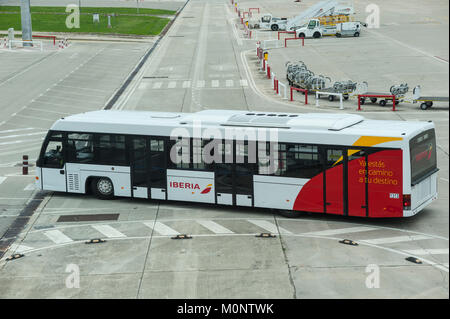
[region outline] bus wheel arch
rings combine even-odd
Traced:
[[[107,177],[101,176],[99,177],[89,177],[90,181],[90,188],[92,192],[97,198],[102,199],[110,199],[114,198],[114,185],[111,179]]]

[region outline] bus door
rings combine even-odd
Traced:
[[[256,159],[256,149],[251,149],[252,147],[256,147],[256,143],[248,143],[248,141],[235,141],[235,160],[234,179],[233,177],[235,188],[235,203],[239,206],[253,206],[253,176],[256,172],[257,168]]]
[[[342,149],[327,149],[326,154],[324,171],[325,175],[324,181],[325,189],[325,203],[324,207],[325,213],[343,215],[344,213],[344,191],[345,187],[344,174],[344,167],[345,163],[344,152]]]
[[[130,150],[131,151],[130,158],[131,165],[130,166],[131,176],[132,192],[132,196],[136,198],[149,198],[149,148],[146,137],[132,137]]]
[[[151,198],[154,199],[166,200],[167,191],[167,156],[166,147],[168,147],[167,139],[162,137],[150,137],[150,153],[149,151],[150,158],[149,165],[150,163],[150,171],[149,169],[150,176]]]
[[[65,160],[64,162],[63,142],[62,133],[53,132],[47,142],[45,146],[45,150],[37,166],[40,166],[42,169],[41,175],[42,185],[43,189],[57,191],[67,191],[66,183]]]
[[[351,149],[348,150],[347,165],[347,184],[348,212],[348,216],[368,216],[368,156],[366,151],[363,150]]]
[[[234,187],[234,160],[233,143],[228,141],[219,144],[219,151],[221,155],[221,162],[216,162],[214,166],[215,170],[215,180],[216,200],[217,204],[226,205],[235,205]]]
[[[220,147],[222,155],[222,163],[216,163],[215,168],[215,178],[216,188],[217,204],[245,206],[253,206],[253,176],[256,171],[257,166],[256,161],[249,157],[249,146],[247,142],[225,141]]]

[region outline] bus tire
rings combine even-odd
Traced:
[[[320,38],[321,36],[320,32],[317,32],[317,31],[313,34],[313,38]]]
[[[271,30],[274,31],[278,31],[279,28],[277,24],[273,24],[271,27]]]
[[[377,98],[372,98],[370,99],[373,104],[375,104],[377,102]]]
[[[380,100],[379,103],[380,106],[385,106],[386,104],[386,100]]]
[[[420,107],[423,111],[424,110],[428,109],[428,105],[427,107],[426,103],[421,103]]]
[[[354,37],[359,37],[360,33],[359,35],[359,32],[355,32]]]
[[[303,33],[301,33],[297,36],[300,38],[305,38],[305,34]]]
[[[278,210],[279,215],[280,215],[287,218],[296,218],[300,217],[303,213],[304,212],[292,210]]]
[[[96,178],[92,180],[92,191],[95,195],[97,198],[106,200],[107,199],[112,199],[114,196],[114,187],[112,182],[109,178],[105,177],[99,177],[101,178]]]
[[[429,101],[425,102],[425,103],[427,107],[427,108],[431,108],[433,106],[433,102],[432,101]]]
[[[348,100],[349,99],[349,95],[343,95],[344,100]]]
[[[329,95],[328,98],[328,100],[332,102],[333,100],[334,102],[334,96],[333,95]]]
[[[365,98],[360,98],[360,104],[363,105],[365,104]]]

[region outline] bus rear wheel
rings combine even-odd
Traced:
[[[91,185],[93,193],[94,193],[97,198],[102,199],[112,199],[114,196],[114,187],[112,181],[108,178],[104,177],[100,177],[93,180]]]
[[[279,215],[280,215],[287,218],[297,218],[303,215],[304,213],[304,212],[292,210],[280,210],[278,211]]]

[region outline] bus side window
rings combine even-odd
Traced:
[[[94,156],[93,141],[92,134],[87,134],[70,133],[68,136],[68,142],[67,140],[69,150],[68,153],[68,161],[76,163],[92,163]]]
[[[98,164],[109,165],[127,165],[126,153],[125,140],[125,136],[121,135],[103,134],[98,134],[95,144],[95,149],[96,161]]]
[[[50,140],[46,148],[43,159],[43,166],[45,167],[56,168],[62,168],[64,165],[64,160],[62,146],[62,141],[52,141]]]

